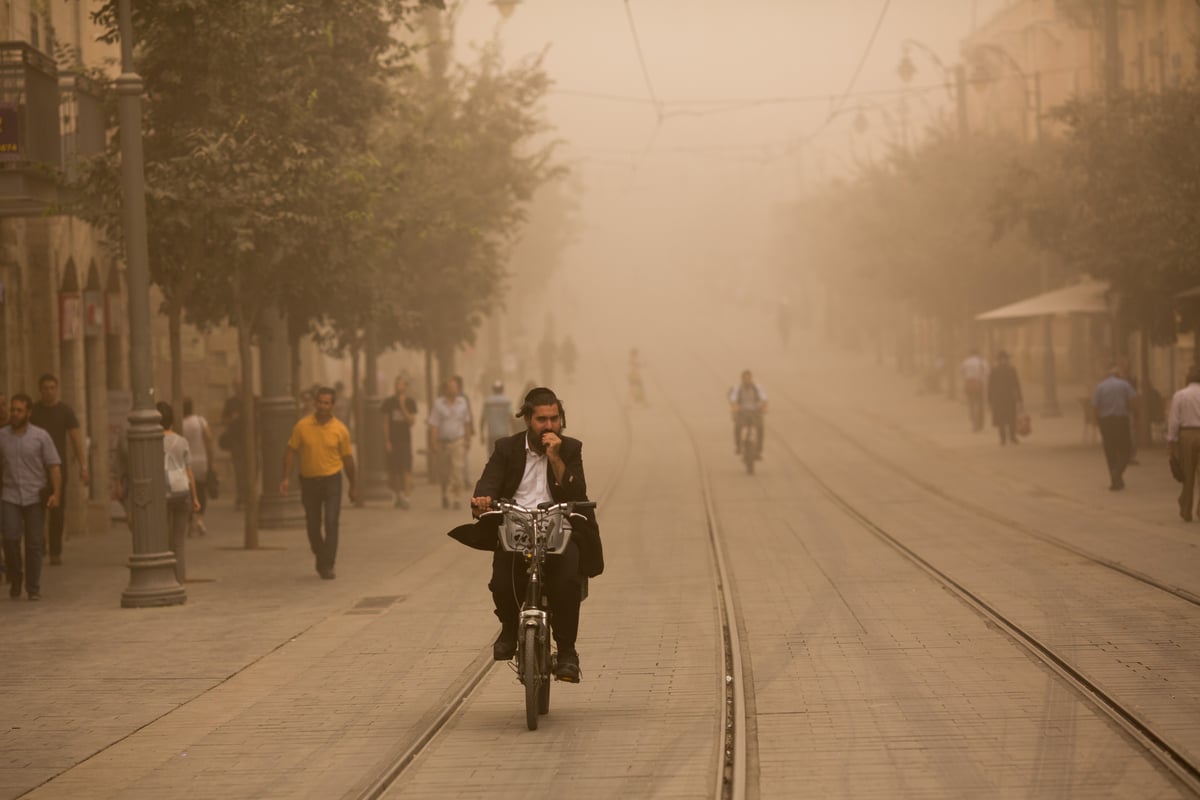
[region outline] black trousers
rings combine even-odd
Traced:
[[[550,608],[552,633],[559,650],[574,650],[578,632],[581,600],[581,584],[579,572],[579,549],[573,539],[561,555],[549,555],[546,560],[545,586]],[[518,555],[496,548],[493,559],[493,573],[489,586],[494,600],[496,616],[500,619],[505,633],[515,635],[520,607],[524,601],[528,578],[524,559]]]
[[[1108,468],[1113,485],[1119,485],[1123,480],[1123,474],[1130,460],[1132,451],[1132,441],[1130,419],[1127,415],[1100,417],[1098,423]]]

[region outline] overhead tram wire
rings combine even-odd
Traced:
[[[856,67],[845,89],[838,100],[834,104],[826,118],[815,130],[806,137],[804,141],[810,141],[829,125],[833,118],[839,113],[854,89],[870,54],[891,4],[891,0],[884,0],[874,27],[859,59]]]

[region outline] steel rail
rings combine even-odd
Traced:
[[[378,800],[382,798],[440,732],[444,730],[457,713],[474,695],[495,664],[491,650],[493,644],[489,640],[476,658],[449,689],[450,694],[446,703],[428,724],[395,756],[387,759],[387,763],[371,782],[362,788],[354,788],[345,796],[346,800]],[[632,445],[631,423],[627,414],[623,414],[624,448],[613,480],[599,497],[598,505],[602,507],[612,495],[627,466]]]
[[[1094,682],[1046,643],[1008,617],[870,519],[820,477],[807,461],[800,456],[788,440],[776,431],[773,437],[821,489],[831,502],[870,533],[915,565],[963,601],[984,619],[994,624],[1019,646],[1056,674],[1094,707],[1119,727],[1195,795],[1200,796],[1200,768],[1153,730],[1151,725]]]

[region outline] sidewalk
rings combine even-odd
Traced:
[[[1138,448],[1137,463],[1126,471],[1126,491],[1108,492],[1109,478],[1098,432],[1084,428],[1079,399],[1090,394],[1090,389],[1082,386],[1059,386],[1060,417],[1044,417],[1041,386],[1023,385],[1033,431],[1016,446],[1001,446],[989,416],[983,431],[972,432],[961,390],[953,401],[942,394],[920,394],[917,377],[899,375],[891,364],[878,365],[872,357],[843,353],[823,353],[819,347],[811,348],[823,356],[805,365],[802,372],[812,380],[805,388],[806,395],[815,395],[825,407],[839,409],[835,423],[851,432],[866,418],[922,449],[932,446],[970,469],[992,474],[998,481],[1036,497],[1052,498],[1169,528],[1183,527],[1176,508],[1179,486],[1170,476],[1164,444]]]
[[[63,567],[44,567],[42,602],[0,600],[6,667],[0,704],[0,717],[7,723],[0,737],[0,797],[18,797],[223,683],[337,612],[346,612],[448,541],[444,535],[465,513],[441,511],[438,491],[418,480],[412,511],[398,511],[383,503],[359,509],[343,505],[337,580],[324,582],[316,575],[304,531],[298,528],[260,531],[260,550],[242,550],[242,518],[225,499],[209,506],[207,536],[188,539],[188,600],[184,606],[155,609],[121,609],[119,600],[128,580],[129,535],[118,523],[107,536],[77,537],[65,543]]]

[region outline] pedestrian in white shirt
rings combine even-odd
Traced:
[[[1188,369],[1186,386],[1175,393],[1171,401],[1168,419],[1167,435],[1170,457],[1178,461],[1182,471],[1182,486],[1179,502],[1179,514],[1186,522],[1193,519],[1192,507],[1197,470],[1200,466],[1200,366],[1194,365]]]
[[[978,432],[984,428],[984,401],[989,371],[988,361],[980,355],[977,348],[972,348],[969,354],[960,365],[960,371],[964,384],[964,394],[967,402],[970,419],[973,431]]]
[[[429,415],[430,443],[438,470],[442,492],[442,508],[460,508],[462,500],[466,497],[466,487],[463,478],[463,466],[472,430],[471,414],[466,400],[461,391],[461,385],[456,378],[451,378],[445,382],[442,395],[436,399]]]

